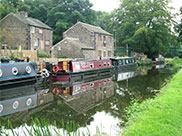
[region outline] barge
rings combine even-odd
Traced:
[[[78,80],[82,80],[87,78],[91,78],[99,76],[102,76],[109,73],[112,73],[113,68],[112,63],[113,62],[109,59],[105,60],[86,60],[68,61],[62,61],[58,62],[58,65],[53,66],[53,67],[50,73],[51,77],[50,76],[51,81],[65,81]]]
[[[114,70],[117,71],[124,71],[132,69],[137,67],[137,65],[136,58],[130,57],[119,57],[117,58],[111,59],[112,61],[112,65],[114,66]]]
[[[16,63],[6,63],[0,64],[0,87],[19,83],[27,82],[31,81],[36,82],[37,76],[36,67],[36,63],[30,62],[20,62]]]

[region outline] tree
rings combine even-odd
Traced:
[[[127,43],[129,46],[133,51],[140,52],[147,54],[150,58],[152,58],[160,53],[162,54],[167,51],[173,42],[172,36],[174,35],[172,31],[171,30],[174,23],[172,15],[168,9],[168,5],[169,1],[167,0],[123,0],[121,4],[119,9],[115,12],[116,16],[117,24],[118,25],[117,32],[118,45],[121,46],[126,46]]]
[[[181,19],[179,24],[177,25],[176,30],[178,34],[178,41],[181,42],[182,42],[182,6],[180,9],[180,14],[181,18],[179,19]]]

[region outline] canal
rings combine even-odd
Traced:
[[[136,99],[140,102],[146,99],[155,97],[158,90],[166,84],[177,70],[173,67],[169,66],[165,66],[164,68],[157,67],[145,68],[146,67],[120,72],[110,76],[110,74],[83,81],[76,81],[73,83],[46,83],[48,82],[33,84],[28,84],[17,87],[13,87],[0,90],[0,120],[1,130],[7,130],[5,131],[11,134],[9,122],[12,122],[12,129],[19,132],[27,125],[30,129],[32,119],[44,119],[48,120],[48,126],[54,126],[56,120],[56,130],[66,129],[66,124],[70,124],[74,121],[73,126],[79,126],[79,132],[89,133],[92,135],[99,131],[105,132],[110,135],[116,135],[122,131],[123,124],[126,120],[124,110],[129,106],[132,99]]]

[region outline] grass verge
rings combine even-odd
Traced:
[[[147,100],[139,104],[136,102],[131,105],[127,110],[129,116],[129,120],[125,129],[122,135],[125,136],[169,136],[167,135],[174,136],[178,136],[182,135],[182,117],[181,119],[182,111],[182,71],[181,69],[165,87],[161,89],[161,91],[156,98]]]

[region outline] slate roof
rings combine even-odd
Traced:
[[[93,49],[95,48],[91,47],[90,46],[83,43],[77,38],[71,38],[67,37],[65,38],[52,47],[52,49],[56,47],[57,46],[58,46],[63,42],[67,41],[68,43],[69,44],[73,46],[80,47],[82,49]]]
[[[37,19],[36,19],[29,17],[24,17],[24,16],[12,13],[9,14],[11,14],[17,18],[21,21],[25,23],[26,24],[31,25],[29,26],[34,26],[38,27],[52,30],[52,28],[47,25],[39,20]]]
[[[80,22],[77,23],[80,24],[87,29],[92,32],[94,32],[103,34],[110,35],[112,36],[113,35],[108,32],[104,30],[100,27],[92,25],[86,23]]]
[[[77,22],[77,23],[64,32],[65,33],[70,30],[74,28],[74,26],[80,24],[81,25],[89,31],[93,32],[107,35],[112,36],[114,36],[108,32],[104,30],[100,27],[96,26],[81,22]]]

